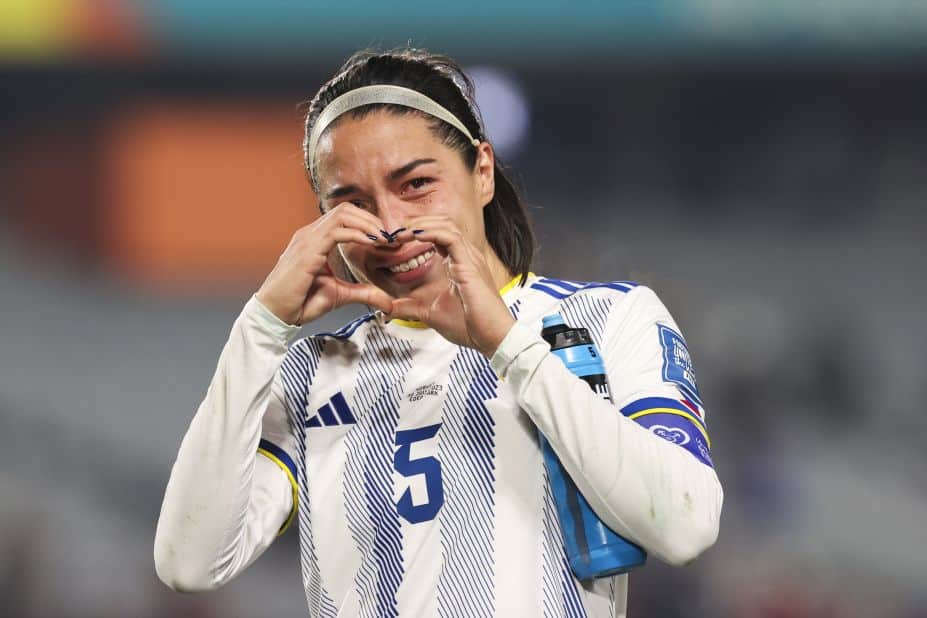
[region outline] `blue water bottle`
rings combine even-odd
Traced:
[[[541,433],[540,438],[551,488],[561,525],[567,557],[577,579],[584,580],[624,573],[644,564],[647,554],[639,547],[616,534],[598,518],[565,470],[545,437]],[[570,328],[558,313],[543,318],[542,336],[550,345],[552,350],[573,373],[587,382],[595,393],[610,402],[610,395],[604,367],[599,353],[585,328]]]

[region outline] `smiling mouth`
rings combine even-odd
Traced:
[[[388,267],[385,269],[392,273],[400,273],[407,272],[414,269],[428,261],[435,253],[435,249],[430,249],[405,262]]]

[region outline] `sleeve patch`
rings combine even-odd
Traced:
[[[690,417],[680,415],[676,413],[652,411],[630,416],[639,424],[662,438],[679,446],[688,451],[704,464],[713,467],[707,434],[701,426]]]
[[[696,381],[694,367],[686,344],[682,336],[672,329],[662,324],[657,324],[663,353],[663,361],[662,376],[664,381],[673,384],[689,399],[699,406],[704,407],[701,398]]]

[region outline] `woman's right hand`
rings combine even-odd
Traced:
[[[342,203],[330,210],[312,223],[298,230],[257,293],[258,300],[281,320],[291,325],[301,325],[312,321],[334,309],[350,303],[360,303],[372,306],[387,313],[391,310],[393,298],[372,284],[348,282],[335,276],[328,264],[328,256],[338,243],[351,242],[374,245],[379,241],[382,224],[377,217],[349,203]]]

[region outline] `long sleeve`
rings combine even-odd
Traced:
[[[155,567],[162,582],[178,591],[212,590],[231,579],[264,552],[291,517],[295,504],[292,436],[288,430],[279,369],[290,344],[300,329],[281,322],[252,296],[234,324],[206,394],[183,439],[168,482],[157,527],[154,548]]]
[[[707,449],[707,433],[687,351],[676,324],[651,290],[640,286],[611,307],[601,345],[615,404],[601,399],[554,356],[540,334],[519,321],[511,330],[491,359],[492,368],[513,385],[520,405],[547,438],[562,463],[602,521],[623,536],[634,541],[661,560],[674,565],[686,564],[712,545],[717,538],[723,493]],[[677,351],[666,346],[679,345]],[[660,418],[672,420],[655,423]]]

